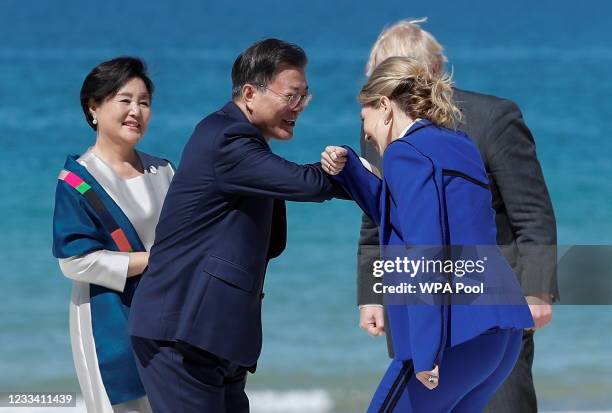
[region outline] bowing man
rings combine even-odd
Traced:
[[[244,391],[247,371],[253,372],[262,346],[261,305],[265,272],[269,260],[280,255],[286,243],[285,201],[321,202],[344,193],[322,170],[320,164],[298,165],[274,154],[269,145],[269,139],[288,140],[292,137],[297,120],[310,99],[305,73],[306,55],[300,47],[275,39],[267,39],[250,46],[236,60],[232,69],[232,100],[200,121],[186,145],[162,210],[147,270],[135,294],[130,321],[130,332],[140,374],[154,412],[249,412],[249,403]]]

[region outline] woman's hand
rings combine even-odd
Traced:
[[[416,373],[417,379],[426,387],[430,390],[434,389],[438,386],[439,378],[439,367],[436,365],[433,370],[427,371],[423,371]]]
[[[324,171],[330,175],[336,175],[341,172],[345,165],[347,160],[347,149],[341,147],[335,146],[327,146],[321,154],[321,164]]]
[[[129,253],[129,257],[128,272],[127,276],[130,277],[137,276],[143,273],[148,264],[149,252],[132,252],[134,253]]]

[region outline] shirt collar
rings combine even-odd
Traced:
[[[414,120],[406,126],[397,138],[398,139],[403,138],[413,126],[421,120],[422,119],[418,118]]]

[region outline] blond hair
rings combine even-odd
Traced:
[[[453,101],[453,86],[451,75],[445,74],[438,76],[431,73],[426,65],[414,58],[402,57],[390,57],[377,66],[366,83],[361,90],[358,99],[361,105],[379,107],[381,97],[385,96],[397,103],[400,108],[413,119],[425,118],[438,125],[453,129],[461,117],[461,113]]]
[[[374,44],[370,53],[369,59],[366,65],[366,75],[369,77],[376,67],[385,60],[390,57],[397,56],[412,57],[426,64],[433,73],[437,73],[442,72],[444,64],[447,60],[443,52],[443,48],[437,40],[428,32],[420,28],[420,24],[425,23],[428,19],[424,17],[419,19],[408,19],[402,20],[383,30]]]

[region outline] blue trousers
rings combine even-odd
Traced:
[[[439,385],[433,390],[427,389],[415,376],[411,361],[393,360],[390,365],[373,397],[368,413],[418,413],[422,412],[433,413],[481,413],[497,389],[509,374],[517,360],[521,348],[522,331],[517,330],[497,329],[480,335],[464,343],[445,350],[439,369]]]
[[[160,341],[132,336],[132,345],[136,358],[138,370],[154,413],[249,413],[249,402],[244,390],[246,382],[247,368],[228,361],[206,351],[182,342]]]
[[[522,348],[517,361],[512,371],[490,401],[484,411],[486,413],[513,413],[517,412],[526,413],[537,413],[537,398],[533,381],[532,373],[532,369],[534,354],[534,331],[523,331]]]

